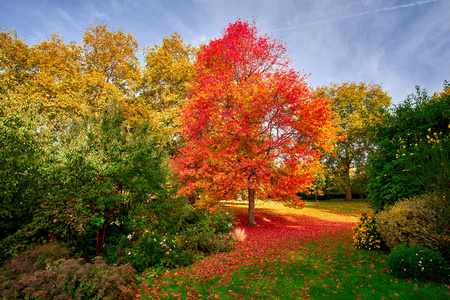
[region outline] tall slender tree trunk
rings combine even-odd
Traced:
[[[316,204],[316,207],[319,208],[318,193],[317,189],[317,185],[316,183],[314,191]]]
[[[345,171],[346,171],[345,178],[345,186],[346,194],[345,201],[352,201],[352,194],[350,180],[350,163],[348,163],[348,164]]]
[[[248,188],[248,222],[247,226],[255,226],[257,225],[255,219],[255,189],[253,188]]]

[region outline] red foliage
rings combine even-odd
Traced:
[[[332,113],[326,101],[319,98],[313,99],[312,90],[305,80],[305,76],[293,70],[284,44],[267,36],[259,36],[255,26],[240,20],[231,24],[225,29],[221,38],[212,41],[201,49],[195,64],[195,75],[190,96],[182,107],[182,125],[180,133],[185,143],[173,165],[179,178],[185,184],[179,193],[188,195],[200,191],[203,200],[214,202],[232,198],[237,194],[256,189],[259,198],[271,197],[275,200],[292,200],[295,205],[299,205],[295,193],[304,189],[314,179],[312,175],[318,165],[322,150],[330,148],[329,140],[334,137],[334,128],[332,122]]]

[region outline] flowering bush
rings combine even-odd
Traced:
[[[107,246],[108,255],[106,260],[110,263],[129,264],[140,273],[150,267],[161,266],[170,268],[180,266],[185,266],[191,264],[195,258],[194,251],[185,246],[180,236],[168,234],[163,234],[153,231],[147,231],[137,238],[131,235],[122,237],[118,244]]]
[[[412,277],[418,280],[432,280],[448,282],[450,279],[450,269],[448,264],[440,253],[424,247],[419,246],[415,246],[408,248],[405,243],[394,249],[388,256],[387,262],[392,274],[397,277],[402,278]]]
[[[369,192],[368,197],[376,210],[380,210],[387,204],[393,204],[401,199],[408,198],[421,193],[425,190],[449,192],[450,167],[450,129],[449,125],[450,103],[450,83],[445,80],[444,91],[431,96],[424,90],[417,88],[417,93],[409,96],[406,100],[395,107],[392,112],[374,126],[374,140],[377,145],[377,151],[369,157]]]
[[[108,266],[101,257],[96,257],[92,263],[85,263],[83,259],[62,259],[55,261],[47,261],[47,266],[45,270],[37,270],[32,272],[17,274],[8,280],[2,282],[3,275],[0,279],[0,296],[9,299],[27,299],[31,298],[46,299],[133,299],[137,288],[135,270],[128,265],[120,266]]]
[[[361,249],[374,250],[386,248],[385,247],[384,243],[380,235],[377,230],[373,216],[369,216],[365,211],[359,218],[359,223],[353,229],[353,244],[356,249]]]
[[[158,226],[122,237],[116,242],[106,246],[107,254],[107,261],[110,263],[128,263],[139,272],[143,272],[148,268],[161,266],[167,268],[171,268],[190,265],[194,260],[197,252],[214,253],[230,251],[234,245],[230,232],[232,225],[233,215],[223,210],[216,210],[210,213],[208,210],[195,208],[191,206],[185,206],[179,217],[178,222],[171,227],[167,227],[158,228]]]

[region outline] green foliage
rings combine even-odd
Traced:
[[[105,243],[114,243],[120,236],[139,231],[153,223],[158,223],[161,229],[168,224],[173,224],[171,217],[177,209],[177,203],[171,203],[167,179],[169,175],[166,165],[167,157],[158,144],[151,136],[149,127],[145,125],[126,128],[120,109],[113,105],[106,111],[101,119],[86,119],[54,132],[53,141],[37,134],[43,130],[36,125],[27,127],[27,123],[20,118],[9,115],[1,120],[16,120],[8,123],[2,129],[11,142],[2,146],[3,172],[15,184],[2,180],[4,194],[13,196],[2,198],[4,209],[1,220],[3,226],[12,217],[16,217],[17,223],[14,227],[3,231],[4,235],[0,244],[2,260],[18,253],[28,245],[36,242],[59,241],[85,256],[90,256],[102,251]],[[15,151],[20,145],[25,151]],[[23,189],[18,189],[19,182]],[[19,137],[20,132],[26,133]],[[12,150],[10,145],[17,147]]]
[[[449,217],[450,206],[447,199],[437,194],[427,194],[429,195],[416,196],[402,201],[398,201],[395,205],[377,213],[375,216],[376,225],[381,236],[391,250],[402,243],[409,245],[418,245],[433,249],[440,252],[446,257],[450,257],[450,221]]]
[[[435,181],[440,173],[430,173],[434,165],[444,162],[439,160],[435,149],[429,149],[427,135],[433,132],[447,137],[450,132],[450,84],[445,81],[444,92],[430,96],[423,90],[417,87],[416,94],[411,95],[402,103],[398,105],[379,123],[374,128],[374,138],[378,150],[370,156],[369,181],[369,199],[377,210],[381,209],[387,204],[393,204],[400,199],[407,198],[422,193],[427,190],[436,188],[429,185],[430,181]],[[420,152],[411,150],[406,156],[406,149],[416,147],[427,151]],[[449,152],[447,142],[447,152]],[[423,178],[427,178],[425,183]]]
[[[167,200],[167,188],[166,181],[169,173],[165,167],[165,155],[158,147],[156,141],[150,138],[147,127],[126,128],[120,110],[114,108],[106,112],[101,120],[92,119],[72,124],[70,129],[58,135],[58,145],[54,148],[52,159],[47,168],[48,181],[52,183],[52,188],[48,192],[42,218],[51,224],[52,235],[80,247],[79,250],[89,255],[100,251],[112,232],[130,232],[150,221],[151,213],[146,214],[156,203]],[[95,242],[83,245],[86,240]]]
[[[197,208],[189,207],[184,213],[180,221],[181,235],[183,236],[184,242],[189,249],[210,253],[226,252],[232,249],[233,245],[233,240],[230,233],[234,216],[226,211],[222,210],[215,210],[211,212],[204,208]]]
[[[195,254],[192,250],[185,247],[180,237],[168,234],[160,234],[156,232],[151,232],[147,231],[142,236],[134,237],[130,235],[126,237],[122,237],[119,243],[115,245],[107,245],[106,249],[108,254],[107,259],[110,262],[116,262],[121,264],[128,263],[140,273],[151,267],[156,267],[161,266],[167,268],[172,268],[182,266],[186,266],[192,263],[195,258]]]
[[[106,246],[107,255],[106,260],[111,263],[128,263],[140,273],[151,267],[156,268],[161,266],[165,268],[174,268],[191,264],[199,252],[210,253],[226,252],[231,250],[234,244],[230,234],[230,230],[232,226],[233,215],[223,210],[216,210],[212,212],[202,208],[195,208],[189,205],[185,205],[180,208],[181,212],[174,214],[171,219],[173,223],[171,227],[161,226],[158,224],[153,224],[142,232],[135,232],[126,236],[121,236],[119,240],[112,244]]]
[[[407,247],[404,243],[394,249],[389,255],[387,259],[387,262],[392,274],[397,277],[404,278],[412,277],[418,280],[427,281],[437,281],[450,282],[450,268],[448,264],[441,254],[425,247],[417,246]]]
[[[5,276],[1,276],[0,295],[3,299],[27,299],[31,298],[46,299],[127,299],[133,298],[137,289],[135,271],[129,265],[124,265],[119,267],[106,265],[105,261],[100,257],[96,257],[91,264],[86,262],[82,259],[62,259],[54,261],[48,260],[46,268],[30,272],[20,273],[15,273],[10,271],[7,275],[9,279],[5,280]]]
[[[365,192],[364,185],[364,169],[366,168],[368,155],[374,152],[375,148],[372,140],[369,128],[373,124],[379,122],[386,113],[392,99],[382,89],[380,85],[362,82],[358,83],[354,82],[344,82],[342,83],[332,83],[326,86],[319,87],[316,91],[316,96],[323,97],[330,100],[330,105],[334,113],[334,119],[339,133],[343,138],[333,141],[335,148],[332,155],[330,154],[325,156],[324,161],[327,167],[326,171],[329,179],[329,188],[335,188],[346,191],[346,200],[352,200],[352,190],[361,193]]]
[[[356,249],[379,250],[385,249],[385,245],[380,235],[377,230],[375,222],[373,216],[369,216],[365,211],[359,218],[359,222],[353,229],[353,244]]]
[[[43,146],[42,142],[45,138],[45,128],[40,127],[40,121],[38,117],[30,111],[29,113],[15,112],[8,111],[4,105],[0,105],[0,204],[1,208],[0,213],[0,240],[4,239],[32,220],[40,201],[41,185],[41,179],[39,168],[43,151]]]

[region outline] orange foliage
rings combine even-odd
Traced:
[[[327,141],[335,137],[335,130],[332,120],[332,114],[327,101],[320,98],[313,99],[312,90],[305,80],[305,76],[293,70],[284,44],[266,36],[258,36],[256,26],[243,21],[237,21],[224,30],[222,37],[201,48],[194,66],[195,74],[190,95],[182,108],[182,125],[180,133],[185,143],[173,165],[184,185],[179,194],[189,195],[200,191],[203,201],[212,202],[232,198],[247,191],[256,190],[261,198],[269,197],[273,199],[291,202],[297,206],[301,206],[295,192],[303,190],[314,180],[313,174],[320,166],[320,160],[323,150],[330,150],[332,145]]]

